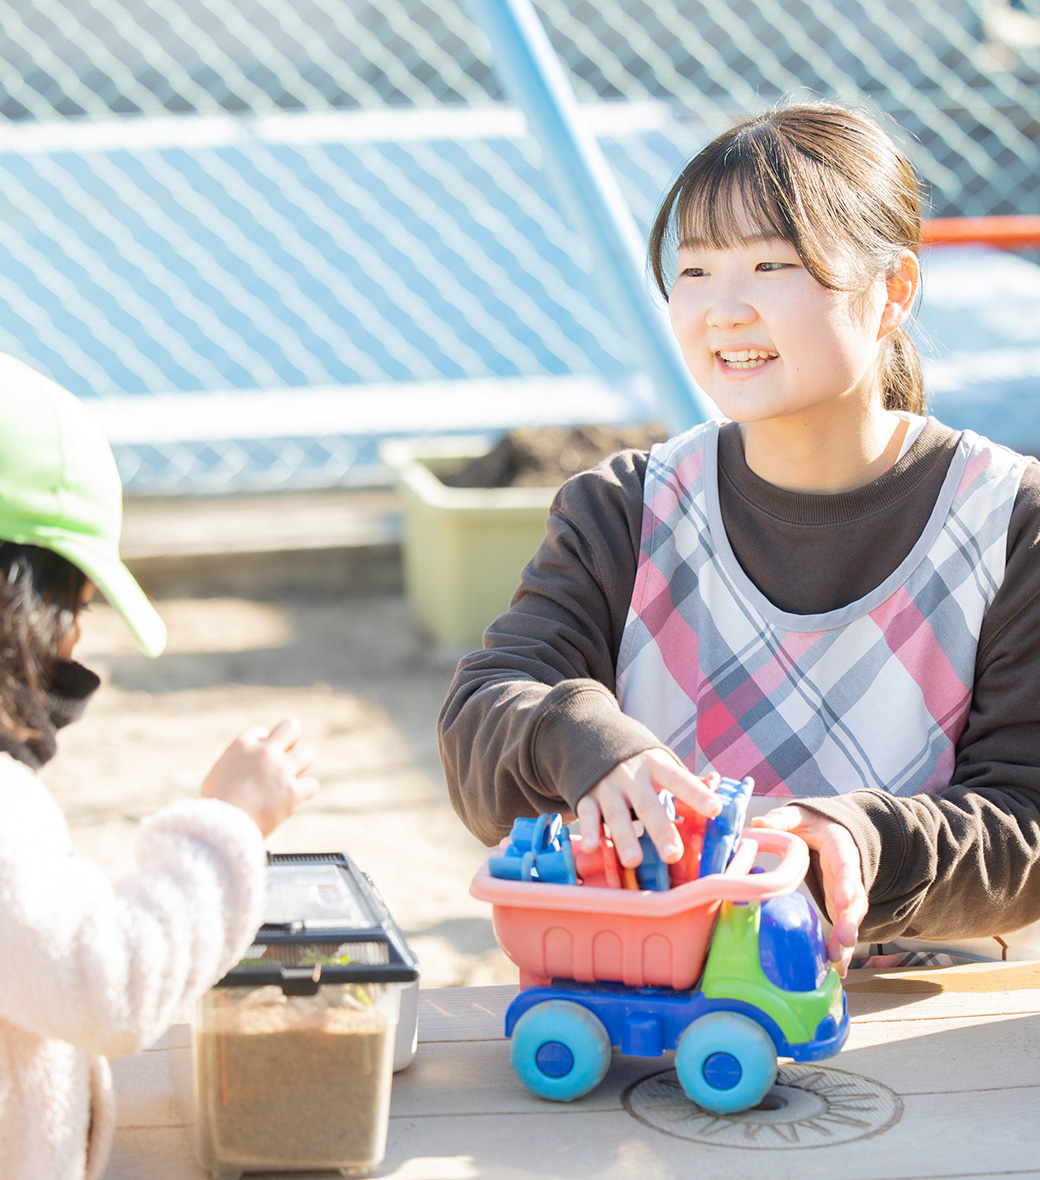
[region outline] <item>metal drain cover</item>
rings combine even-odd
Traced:
[[[702,1109],[686,1096],[673,1069],[642,1078],[627,1089],[621,1098],[629,1113],[652,1129],[683,1139],[729,1147],[760,1149],[807,1148],[839,1144],[882,1133],[901,1119],[904,1105],[898,1095],[873,1079],[817,1065],[788,1064],[779,1066],[777,1081],[759,1107],[733,1115],[718,1115]]]

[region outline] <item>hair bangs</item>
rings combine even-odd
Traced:
[[[667,248],[669,258],[684,243],[699,243],[713,249],[725,249],[759,237],[776,237],[791,244],[819,280],[830,286],[827,276],[818,274],[811,248],[807,256],[806,221],[792,207],[789,194],[798,189],[792,178],[793,164],[783,142],[763,126],[747,126],[725,143],[717,141],[707,147],[687,165],[659,209],[650,237],[649,259],[654,277],[665,299],[671,284],[664,272],[663,257]]]
[[[674,217],[678,244],[697,241],[715,249],[725,249],[753,238],[778,237],[797,245],[799,237],[797,228],[783,210],[775,192],[765,183],[753,160],[745,156],[716,170],[697,183],[691,181],[678,196]]]

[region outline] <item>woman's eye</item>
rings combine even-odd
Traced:
[[[680,277],[692,278],[697,277],[701,277],[706,273],[704,269],[699,267],[685,267],[680,272]]]
[[[757,265],[756,269],[763,272],[771,272],[780,270],[785,268],[788,264],[780,262],[761,262]]]

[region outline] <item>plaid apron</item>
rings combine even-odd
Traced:
[[[790,615],[771,604],[740,568],[725,533],[719,504],[717,456],[718,423],[710,422],[652,449],[645,478],[641,547],[633,595],[618,657],[617,694],[623,711],[646,724],[694,773],[755,778],[756,794],[783,799],[826,796],[870,787],[901,795],[943,789],[953,774],[956,744],[967,722],[981,623],[1003,578],[1008,525],[1027,459],[965,431],[927,524],[909,555],[881,586],[845,608],[816,615]],[[1008,957],[1004,941],[983,939],[945,948],[955,953],[935,956],[934,945],[908,940],[916,964]],[[1040,931],[1032,932],[1026,957],[1040,955]],[[901,955],[898,943],[869,949],[875,954]]]
[[[956,743],[965,725],[972,692],[978,636],[984,616],[1003,578],[1009,520],[1027,459],[965,431],[927,525],[909,555],[881,586],[847,607],[817,615],[794,615],[775,608],[742,571],[728,542],[719,505],[717,469],[718,423],[710,422],[652,449],[645,478],[641,548],[633,595],[617,661],[617,694],[624,712],[642,721],[696,773],[755,778],[757,795],[801,798],[875,787],[900,796],[942,789],[951,781]]]

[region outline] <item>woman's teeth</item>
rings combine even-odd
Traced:
[[[739,368],[750,368],[759,367],[767,361],[776,358],[778,354],[754,349],[744,349],[733,351],[720,351],[715,354],[730,367]]]

